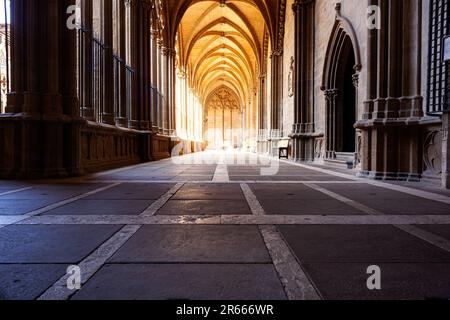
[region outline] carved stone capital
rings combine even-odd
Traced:
[[[352,81],[355,88],[358,88],[359,86],[359,75],[358,73],[354,73],[356,74],[352,75]]]
[[[325,97],[327,101],[334,101],[338,95],[339,94],[339,90],[337,89],[321,89],[324,91]]]
[[[279,48],[271,52],[270,57],[270,59],[277,57],[281,57],[283,54],[283,49]]]
[[[295,15],[299,10],[303,9],[308,6],[312,4],[314,4],[315,0],[295,0],[293,4],[292,5],[292,9]]]

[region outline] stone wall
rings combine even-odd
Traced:
[[[294,97],[290,91],[290,90],[294,83],[290,83],[293,78],[294,80],[294,70],[291,70],[292,64],[292,59],[294,59],[295,53],[295,40],[294,17],[292,9],[293,0],[287,0],[286,18],[285,23],[286,24],[284,40],[283,59],[283,67],[284,71],[283,84],[283,128],[285,132],[289,132],[291,130],[294,123]]]
[[[322,137],[327,130],[327,98],[324,89],[325,64],[333,57],[327,56],[332,40],[333,27],[338,20],[342,22],[346,33],[351,36],[354,52],[359,54],[359,66],[355,65],[356,105],[358,127],[356,135],[356,162],[363,161],[363,175],[383,179],[404,179],[415,180],[423,178],[438,181],[442,170],[439,168],[442,156],[442,127],[440,117],[431,117],[426,114],[426,103],[427,94],[429,31],[429,1],[421,1],[419,8],[415,2],[404,2],[401,6],[387,2],[374,2],[382,6],[382,30],[374,31],[380,36],[395,39],[370,49],[369,37],[371,33],[367,25],[367,17],[368,1],[354,0],[341,0],[338,7],[336,2],[327,0],[315,0],[313,14],[314,30],[313,61],[313,98],[314,128],[312,133],[306,126],[308,121],[297,114],[309,108],[309,102],[305,100],[304,93],[301,102],[291,97],[290,85],[292,65],[292,57],[299,58],[296,49],[310,32],[304,22],[300,25],[302,35],[296,34],[296,19],[292,9],[294,1],[299,7],[299,21],[303,21],[308,2],[288,0],[287,7],[283,56],[283,130],[290,130],[295,124],[293,137],[294,149],[294,159],[299,160],[308,160],[312,151],[316,160],[323,160],[328,137]],[[382,61],[379,55],[384,49],[388,57],[383,66],[378,69],[370,71],[369,60]],[[401,10],[402,19],[392,16],[391,10]],[[367,110],[367,100],[381,111]],[[302,68],[300,75],[308,71],[295,60],[295,68]],[[370,79],[375,85],[375,98],[373,89],[368,88]],[[401,57],[396,57],[392,52],[398,48]],[[304,90],[308,86],[298,84],[297,89]],[[393,105],[400,104],[398,113]],[[387,75],[378,74],[386,69]],[[379,88],[387,85],[387,91]],[[387,62],[394,66],[388,68]],[[314,144],[309,142],[313,136]],[[306,54],[304,49],[300,54]],[[394,59],[400,59],[398,64]],[[308,81],[306,76],[302,81]],[[399,81],[395,82],[397,76]]]
[[[81,130],[81,163],[84,172],[91,172],[139,163],[143,159],[145,159],[145,150],[143,143],[145,138],[144,135],[132,130],[120,129],[95,123],[90,123],[83,126]]]

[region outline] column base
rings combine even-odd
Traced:
[[[136,120],[130,120],[129,123],[129,128],[135,130],[140,130],[140,121]]]
[[[113,115],[111,114],[102,114],[102,123],[104,124],[111,125],[115,125],[115,119]]]
[[[419,182],[422,180],[422,176],[418,174],[412,173],[398,173],[380,172],[368,171],[360,170],[357,174],[358,177],[376,180],[393,181]]]
[[[139,130],[148,131],[150,130],[150,123],[147,121],[140,121],[139,127],[141,129]]]
[[[128,128],[128,119],[126,118],[116,118],[116,126],[124,128]]]

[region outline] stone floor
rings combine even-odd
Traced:
[[[209,152],[100,173],[82,178],[55,181],[21,182],[0,181],[0,299],[287,299],[405,299],[450,298],[450,192],[433,193],[419,185],[397,184],[358,179],[349,174],[321,167],[314,167],[242,153],[218,153]],[[79,291],[69,290],[66,285],[72,274],[66,273],[68,266],[80,267],[82,287]],[[381,290],[368,290],[368,267],[376,265],[381,269]]]

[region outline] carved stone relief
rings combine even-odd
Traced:
[[[425,171],[430,171],[436,174],[442,174],[442,131],[432,131],[427,134],[424,144],[424,159]]]

